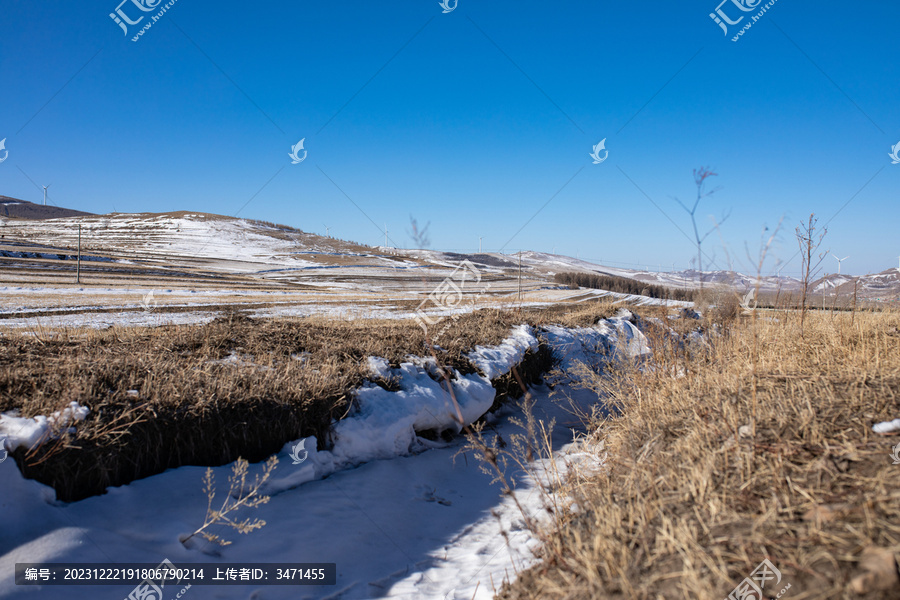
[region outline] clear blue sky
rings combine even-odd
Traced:
[[[551,251],[611,262],[688,267],[692,256],[689,219],[672,198],[693,199],[692,168],[713,166],[720,191],[700,204],[701,225],[730,210],[732,215],[706,243],[706,252],[726,267],[723,239],[738,269],[750,271],[743,246],[758,247],[762,228],[785,218],[785,228],[773,254],[786,261],[796,253],[793,228],[812,211],[829,223],[826,246],[840,256],[851,255],[842,270],[856,274],[896,267],[900,253],[899,167],[887,155],[900,139],[900,61],[896,58],[900,6],[893,0],[824,4],[779,0],[735,43],[730,38],[756,11],[742,14],[730,0],[721,9],[732,19],[748,14],[728,37],[709,17],[718,1],[628,3],[459,0],[457,8],[445,15],[436,0],[409,2],[247,2],[179,0],[135,43],[130,40],[150,16],[124,34],[110,17],[119,0],[74,3],[6,0],[0,23],[0,132],[10,156],[0,165],[0,194],[40,201],[39,184],[49,183],[52,202],[97,213],[195,210],[275,221],[322,234],[327,223],[335,237],[381,245],[385,221],[394,244],[407,246],[410,215],[430,224],[432,247],[443,249],[490,249]],[[293,166],[287,153],[304,137],[307,160]],[[587,154],[605,137],[608,159],[596,166]],[[143,13],[129,0],[121,8],[133,20]],[[796,258],[783,272],[796,273]],[[837,270],[831,257],[824,268]]]

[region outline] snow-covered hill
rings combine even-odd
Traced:
[[[466,254],[423,249],[415,250],[366,246],[309,233],[287,226],[211,214],[185,212],[91,215],[44,219],[0,218],[0,268],[10,263],[4,259],[19,259],[16,266],[48,268],[54,256],[71,257],[78,243],[79,226],[83,253],[122,264],[167,268],[188,268],[223,274],[237,274],[279,283],[400,291],[423,286],[432,287],[466,260],[481,275],[498,280],[518,279],[520,270],[527,290],[553,284],[554,274],[571,271],[611,275],[676,288],[698,288],[701,276],[698,271],[657,272],[610,267],[562,255],[531,251],[509,254],[490,252]],[[890,269],[877,274],[863,276],[831,275],[812,284],[813,293],[825,290],[827,295],[852,296],[855,286],[860,299],[894,299],[900,292],[900,270]],[[743,291],[759,286],[762,292],[796,292],[801,283],[792,277],[763,276],[758,282],[756,276],[722,270],[703,272],[702,281]],[[38,254],[45,263],[22,263]]]

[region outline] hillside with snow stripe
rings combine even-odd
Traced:
[[[360,255],[360,248],[328,242],[323,238],[292,229],[275,227],[242,219],[235,219],[195,213],[119,214],[71,218],[62,218],[39,221],[6,221],[2,225],[6,238],[27,240],[34,243],[75,248],[78,242],[78,229],[81,228],[82,248],[126,255],[136,259],[158,260],[163,257],[186,259],[206,259],[239,263],[283,263],[300,266],[316,264],[302,258],[302,252],[335,253],[346,256]]]
[[[458,275],[460,269],[471,271],[464,294],[518,294],[520,273],[524,292],[558,287],[553,276],[565,272],[597,273],[675,288],[699,288],[701,275],[698,271],[659,272],[612,267],[562,255],[533,251],[505,254],[496,252],[464,253],[435,250],[371,247],[309,233],[292,227],[239,218],[185,211],[174,212],[69,216],[61,218],[28,219],[0,217],[0,283],[32,279],[57,284],[74,271],[80,226],[83,263],[108,261],[106,268],[95,264],[83,265],[88,279],[96,281],[95,274],[118,279],[141,281],[159,279],[251,285],[301,287],[320,290],[354,290],[370,293],[430,292],[445,278]],[[831,275],[812,283],[811,292],[832,295],[845,301],[855,293],[861,299],[884,301],[895,299],[900,291],[900,271],[889,269],[881,273],[863,276]],[[793,295],[800,291],[800,281],[786,276],[752,276],[733,271],[709,271],[702,274],[703,283],[742,292],[758,287],[762,293]]]

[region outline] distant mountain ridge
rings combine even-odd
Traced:
[[[19,219],[40,220],[59,218],[82,216],[90,216],[94,214],[92,213],[54,206],[37,204],[27,201],[5,196],[0,196],[0,217]]]

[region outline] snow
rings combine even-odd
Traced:
[[[514,328],[511,336],[503,341],[500,345],[493,347],[477,346],[474,351],[468,354],[467,358],[476,366],[491,380],[510,371],[512,367],[520,363],[527,350],[537,350],[539,343],[530,326],[524,324]]]
[[[880,434],[884,434],[891,433],[895,431],[900,431],[900,418],[889,421],[883,422],[873,425],[873,432]]]
[[[32,418],[21,418],[12,413],[3,413],[0,417],[0,446],[5,446],[6,450],[13,451],[19,448],[31,449],[44,440],[52,438],[60,432],[69,428],[72,423],[84,420],[90,412],[88,408],[80,405],[74,401],[61,410],[53,413],[48,417],[40,415]]]
[[[416,431],[430,430],[459,429],[455,409],[451,399],[438,382],[434,381],[423,367],[405,362],[394,372],[401,376],[401,391],[389,392],[375,385],[369,385],[356,392],[356,412],[334,426],[335,445],[333,454],[336,465],[348,465],[406,454],[418,448]],[[457,402],[465,424],[471,423],[487,411],[493,403],[495,392],[489,381],[475,374],[462,376],[454,371],[453,385]]]
[[[391,372],[389,364],[387,360],[379,357],[370,356],[367,359],[368,370],[373,377],[387,379],[391,376]]]
[[[515,498],[504,495],[458,435],[449,442],[432,442],[416,435],[424,429],[459,431],[460,425],[433,358],[411,357],[393,369],[384,358],[367,358],[370,376],[395,380],[399,389],[392,392],[369,382],[355,392],[350,414],[335,425],[330,450],[319,450],[315,437],[289,442],[277,454],[278,466],[264,490],[271,502],[237,516],[264,519],[268,525],[246,536],[227,529],[212,531],[234,542],[225,548],[198,542],[189,550],[178,541],[202,524],[208,501],[202,490],[203,467],[185,466],[108,490],[106,494],[67,504],[57,502],[51,488],[21,477],[15,461],[0,462],[0,597],[13,599],[52,596],[57,592],[68,599],[123,598],[132,590],[127,586],[48,588],[14,585],[12,574],[16,562],[138,562],[158,564],[165,558],[180,566],[198,562],[335,562],[338,570],[337,586],[193,586],[184,597],[203,599],[291,600],[309,598],[488,599],[519,571],[533,564],[537,541],[526,527],[516,501],[531,520],[547,518],[543,508],[553,474],[574,463],[602,469],[604,459],[596,444],[573,440],[570,409],[552,401],[549,387],[532,388],[535,416],[547,424],[555,420],[551,435],[554,457],[537,460],[534,473],[515,472]],[[478,348],[469,356],[483,373],[449,373],[464,424],[473,422],[492,405],[495,394],[489,377],[506,372],[544,336],[565,364],[577,359],[600,365],[599,352],[611,351],[615,356],[638,356],[648,351],[643,336],[624,312],[593,327],[576,329],[516,327],[499,346]],[[519,407],[509,406],[492,415],[488,441],[497,434],[507,440],[520,431],[523,414]],[[572,402],[587,408],[599,400],[590,390],[556,386]],[[212,468],[220,494],[226,487],[232,464]],[[75,405],[53,418],[62,423],[85,414]],[[263,469],[263,464],[251,465],[250,480]],[[307,453],[294,453],[301,441]]]
[[[600,369],[604,363],[611,359],[633,358],[649,354],[650,350],[646,337],[630,320],[633,314],[623,309],[613,318],[600,321],[595,327],[579,328],[568,328],[549,326],[543,328],[543,335],[554,349],[563,369],[571,369],[578,362]]]

